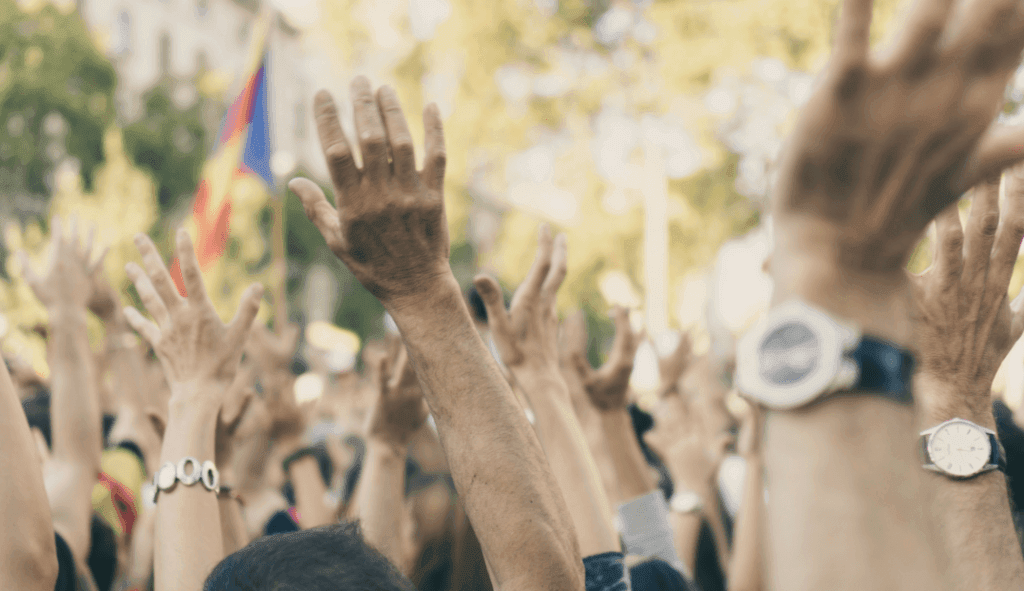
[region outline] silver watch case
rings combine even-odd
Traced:
[[[823,394],[853,387],[859,378],[859,368],[848,355],[859,345],[862,335],[856,327],[841,324],[826,313],[802,301],[794,300],[777,307],[747,332],[738,344],[736,382],[740,392],[768,408],[782,410],[794,409],[808,404]]]
[[[962,425],[974,430],[980,431],[984,435],[983,440],[985,444],[984,457],[990,459],[992,455],[992,439],[997,437],[996,432],[965,419],[954,418],[921,432],[920,435],[927,438],[925,449],[927,456],[927,461],[922,467],[927,470],[937,472],[954,479],[968,479],[986,472],[999,469],[999,465],[988,461],[978,470],[965,474],[954,473],[933,462],[933,435],[945,428],[956,425]]]

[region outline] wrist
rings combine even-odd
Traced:
[[[370,435],[367,439],[367,453],[371,453],[379,459],[386,460],[400,460],[404,462],[407,455],[408,445],[392,438],[388,438],[375,435]]]
[[[777,228],[775,249],[770,267],[774,283],[773,305],[797,298],[803,300],[840,318],[856,324],[862,332],[904,346],[912,342],[911,306],[912,302],[909,280],[902,266],[877,270],[865,267],[862,262],[844,260],[834,231],[817,221],[800,219],[798,231],[791,228]]]
[[[444,269],[434,276],[430,282],[423,285],[414,292],[379,300],[401,329],[400,319],[413,319],[435,315],[440,306],[451,306],[456,299],[460,307],[465,307],[460,287],[449,266],[445,262]]]
[[[964,419],[995,431],[995,420],[993,412],[991,395],[988,388],[972,392],[956,385],[953,380],[940,378],[928,372],[919,372],[914,378],[914,382],[918,419],[922,429],[930,428],[954,418]]]
[[[47,307],[50,330],[70,325],[85,325],[87,317],[86,307],[67,302],[60,302]]]

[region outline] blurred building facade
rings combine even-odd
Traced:
[[[123,123],[130,123],[143,116],[143,95],[157,84],[169,80],[173,88],[171,97],[180,109],[195,104],[201,91],[210,94],[219,102],[216,112],[204,113],[204,122],[211,140],[215,137],[224,110],[240,89],[253,37],[265,0],[78,0],[78,10],[88,27],[106,41],[107,53],[118,73],[117,112]],[[268,68],[275,173],[277,177],[290,173],[297,164],[321,176],[325,172],[316,136],[311,106],[314,79],[307,70],[300,33],[275,14],[268,41],[270,50]]]

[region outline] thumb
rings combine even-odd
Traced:
[[[341,247],[341,238],[340,223],[337,212],[327,199],[325,195],[318,185],[309,179],[299,177],[291,180],[288,184],[289,189],[297,195],[302,203],[306,215],[322,234],[332,251],[338,251]]]
[[[582,379],[585,384],[591,380],[594,371],[585,355],[583,351],[572,351],[570,358],[578,376]]]

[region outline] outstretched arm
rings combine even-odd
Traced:
[[[153,320],[146,319],[134,308],[125,309],[127,320],[152,346],[160,361],[171,389],[167,421],[160,458],[160,464],[176,464],[190,456],[201,463],[215,459],[215,439],[219,415],[236,373],[246,335],[259,307],[263,288],[257,284],[246,290],[234,319],[227,326],[220,320],[207,294],[191,240],[185,229],[177,232],[177,252],[187,293],[186,297],[180,296],[155,246],[148,237],[139,234],[136,239],[146,270],[131,262],[126,269]],[[156,591],[195,590],[202,588],[206,577],[224,556],[217,496],[200,482],[187,487],[178,481],[172,489],[159,491],[156,507],[154,567]]]
[[[1024,233],[1024,183],[1019,170],[1006,174],[1007,209],[1000,216],[998,176],[974,188],[970,216],[962,229],[958,207],[952,204],[936,221],[938,241],[932,268],[917,279],[917,339],[921,348],[921,367],[917,379],[920,430],[929,429],[956,417],[995,431],[990,389],[997,368],[1024,331],[1024,316],[1019,298],[1011,306],[1006,292]],[[1005,474],[996,469],[967,480],[957,480],[929,471],[925,476],[936,497],[933,508],[954,574],[965,588],[992,589],[1024,588],[1024,558],[1021,554],[1008,501]]]
[[[372,373],[377,383],[377,397],[367,417],[366,434],[366,451],[356,505],[356,510],[366,541],[377,548],[406,574],[412,565],[407,563],[409,553],[405,545],[404,529],[407,525],[405,499],[405,470],[409,443],[426,421],[428,412],[420,387],[403,345],[395,342],[394,353],[391,357],[380,357],[376,367]]]
[[[943,0],[922,0],[913,7],[900,37],[884,57],[869,54],[872,0],[844,0],[835,37],[836,45],[823,81],[803,110],[781,159],[773,199],[775,248],[770,266],[776,304],[798,297],[860,328],[864,333],[912,349],[910,282],[903,268],[932,218],[978,181],[1024,157],[1021,130],[1006,131],[992,125],[1003,101],[1003,91],[1024,50],[1024,6],[1011,0],[960,3]],[[864,392],[857,396],[839,395],[796,411],[768,411],[764,449],[769,497],[767,516],[769,579],[772,587],[792,591],[828,589],[948,589],[947,564],[915,447],[917,435],[914,409]]]
[[[51,223],[51,260],[48,272],[40,277],[27,264],[27,257],[21,257],[26,280],[49,313],[49,352],[52,376],[51,381],[52,462],[48,469],[47,490],[53,515],[54,529],[63,536],[77,560],[85,560],[89,553],[92,511],[91,492],[99,474],[102,449],[101,416],[95,377],[95,366],[86,328],[88,277],[95,262],[91,261],[91,236],[84,247],[79,242],[76,223],[73,219],[66,234],[58,218]]]
[[[559,369],[558,348],[558,321],[555,307],[557,293],[566,275],[567,246],[565,236],[560,235],[552,241],[550,230],[545,224],[541,229],[538,250],[533,266],[513,298],[510,309],[506,311],[500,288],[494,279],[485,275],[477,276],[475,284],[485,304],[493,337],[503,362],[526,395],[536,418],[536,429],[575,525],[582,555],[587,556],[620,551],[620,544],[613,526],[608,500],[601,481],[601,476],[574,411],[568,388]]]
[[[507,383],[475,329],[448,261],[449,245],[442,192],[445,156],[440,116],[434,105],[425,110],[426,146],[425,169],[416,172],[411,138],[394,91],[384,86],[374,98],[366,78],[357,78],[351,86],[364,169],[357,168],[330,96],[324,91],[317,95],[315,107],[321,140],[335,187],[337,211],[314,183],[300,178],[289,184],[301,197],[307,214],[324,236],[328,245],[368,290],[380,300],[399,326],[435,421],[457,487],[499,589],[579,589],[583,587],[582,561],[569,513],[537,439]]]

